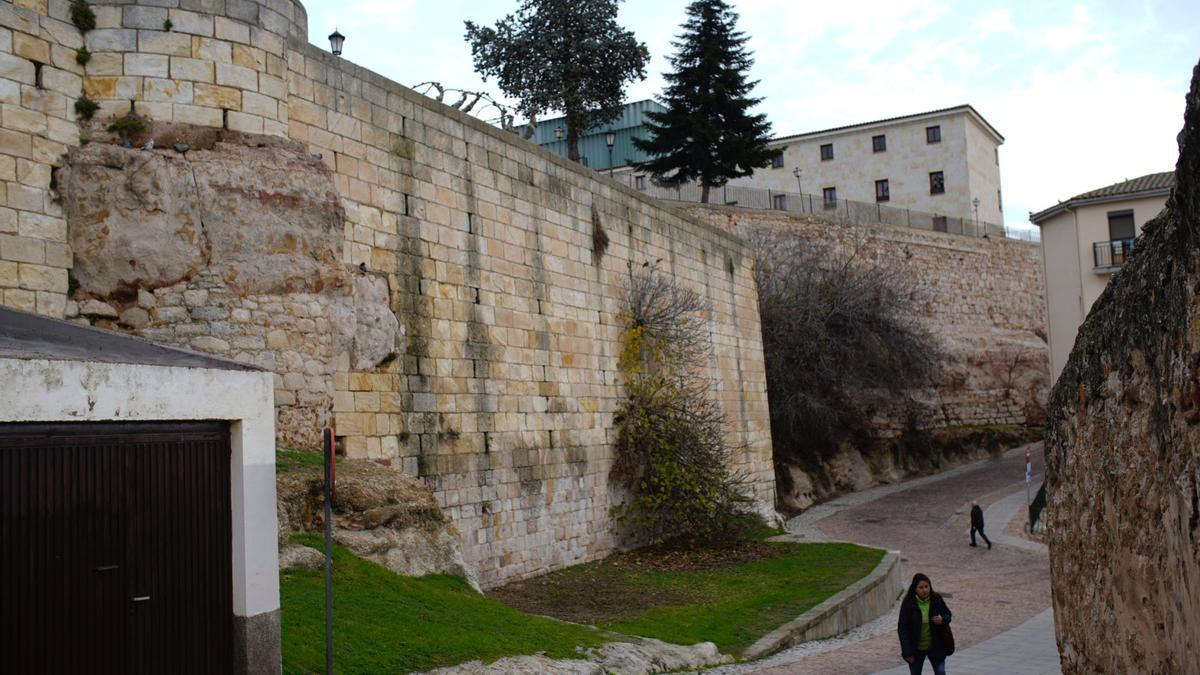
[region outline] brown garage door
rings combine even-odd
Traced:
[[[231,670],[232,614],[230,464],[229,430],[226,423],[53,424],[0,424],[0,673],[219,673]]]

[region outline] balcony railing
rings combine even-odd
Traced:
[[[1098,242],[1094,242],[1094,271],[1105,272],[1118,269],[1124,265],[1133,248],[1134,240],[1133,238]]]

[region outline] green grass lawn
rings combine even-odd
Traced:
[[[597,562],[568,568],[498,590],[494,595],[528,611],[538,611],[562,618],[586,621],[601,628],[627,634],[651,637],[682,645],[712,640],[722,652],[737,654],[774,629],[791,620],[868,574],[881,561],[884,551],[847,544],[825,544],[770,543],[775,549],[773,556],[747,562],[692,566],[699,569],[686,569],[689,565],[663,565],[647,559],[645,553],[623,554]]]
[[[311,466],[324,467],[324,458],[321,452],[279,447],[276,451],[276,463],[278,471],[284,471]]]
[[[476,593],[458,577],[439,575],[416,578],[400,576],[335,545],[334,558],[335,637],[334,642],[335,666],[338,673],[400,673],[430,669],[476,659],[491,661],[504,656],[542,652],[561,658],[576,657],[575,646],[596,646],[607,640],[597,631],[523,613]],[[286,569],[281,575],[283,673],[318,673],[324,670],[324,599],[323,570]],[[317,535],[298,535],[294,541],[320,549],[322,540]]]

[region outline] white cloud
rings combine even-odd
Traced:
[[[977,33],[976,38],[985,38],[995,33],[1003,33],[1013,30],[1012,13],[1012,9],[997,9],[985,13],[978,17],[974,23]]]

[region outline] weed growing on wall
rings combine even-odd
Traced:
[[[99,108],[99,103],[89,98],[85,94],[75,101],[74,108],[76,115],[82,120],[90,120]]]
[[[81,32],[86,33],[96,28],[96,16],[94,12],[85,0],[71,0],[69,7],[70,18],[72,22]]]
[[[619,367],[625,379],[626,396],[616,412],[617,439],[613,478],[630,491],[630,500],[616,508],[618,520],[627,527],[631,539],[675,546],[691,546],[739,539],[755,520],[741,511],[747,500],[742,494],[743,478],[730,470],[731,449],[724,437],[725,418],[710,395],[708,379],[701,374],[707,365],[711,347],[704,314],[710,308],[695,292],[680,287],[650,264],[631,270],[625,296],[623,343]]]

